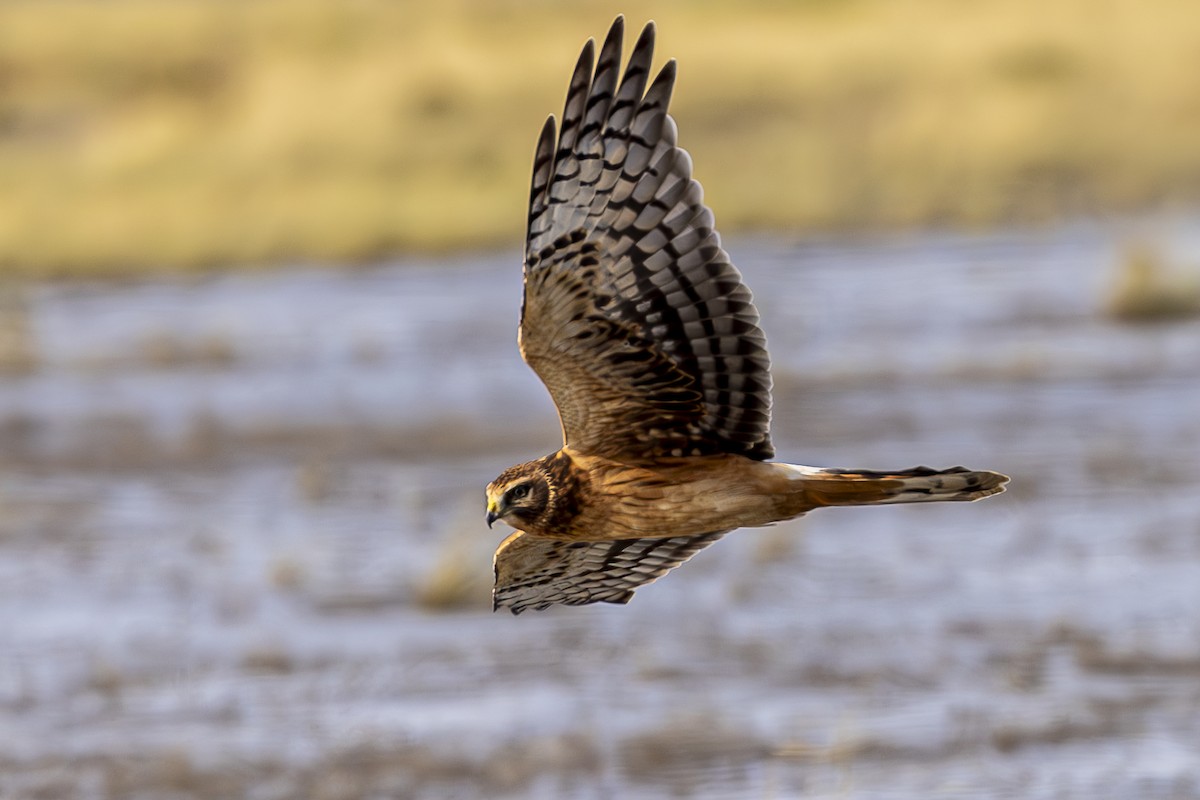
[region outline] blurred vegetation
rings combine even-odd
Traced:
[[[37,366],[37,352],[29,318],[28,304],[25,296],[13,287],[0,284],[0,376],[22,374],[33,371]]]
[[[586,36],[602,36],[616,11],[628,11],[633,35],[649,15],[660,23],[659,58],[676,57],[681,66],[674,111],[722,229],[826,230],[907,226],[1025,224],[1070,215],[1148,209],[1200,200],[1200,17],[1192,0],[987,0],[751,2],[658,2],[629,9],[612,2],[557,3],[515,0],[214,2],[210,0],[109,0],[105,3],[19,0],[0,5],[0,266],[10,275],[109,275],[213,265],[251,266],[282,261],[363,261],[399,252],[519,245],[532,145],[545,114],[559,109],[574,57]]]
[[[1144,243],[1129,247],[1119,265],[1117,279],[1107,300],[1107,310],[1112,317],[1125,322],[1142,323],[1164,322],[1200,316],[1200,272],[1172,267],[1166,263],[1159,252]]]

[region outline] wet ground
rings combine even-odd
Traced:
[[[564,609],[513,617],[489,612],[490,552],[503,534],[483,527],[482,486],[504,467],[557,446],[553,407],[513,345],[520,284],[517,253],[344,272],[306,269],[152,284],[39,286],[0,300],[0,743],[0,797],[11,798],[897,798],[1200,798],[1200,321],[1143,327],[1110,322],[1101,309],[1130,226],[1081,226],[1033,234],[795,243],[735,239],[728,246],[757,295],[776,368],[775,440],[782,458],[802,463],[873,468],[965,464],[1010,473],[1012,491],[984,504],[825,511],[786,526],[734,534],[626,605]],[[1200,224],[1158,223],[1153,233],[1179,259],[1200,252]]]

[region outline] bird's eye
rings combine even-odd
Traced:
[[[510,500],[518,500],[524,498],[529,494],[530,488],[528,484],[523,484],[515,487],[510,490],[509,495]]]

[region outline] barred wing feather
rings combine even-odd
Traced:
[[[582,605],[599,602],[625,604],[631,599],[636,589],[657,579],[724,535],[724,531],[687,537],[630,539],[595,542],[572,542],[534,536],[518,531],[507,538],[497,550],[494,558],[495,580],[493,609],[508,608],[516,615],[529,608],[541,610],[555,604]]]
[[[675,62],[668,62],[647,89],[655,32],[652,22],[643,31],[618,82],[624,19],[618,17],[601,49],[594,73],[592,41],[584,47],[569,86],[560,132],[551,117],[541,132],[534,163],[525,262],[525,293],[520,331],[521,354],[548,387],[558,409],[566,443],[578,451],[632,460],[731,452],[762,460],[774,455],[769,435],[770,388],[769,361],[752,296],[722,247],[687,153],[676,145],[676,126],[666,112],[675,80]]]

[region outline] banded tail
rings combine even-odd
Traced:
[[[961,466],[938,470],[923,466],[893,472],[808,467],[788,464],[784,466],[794,473],[794,479],[801,480],[808,499],[816,506],[832,506],[954,501],[974,501],[1003,492],[1009,479],[1007,475],[985,470],[970,470]]]

